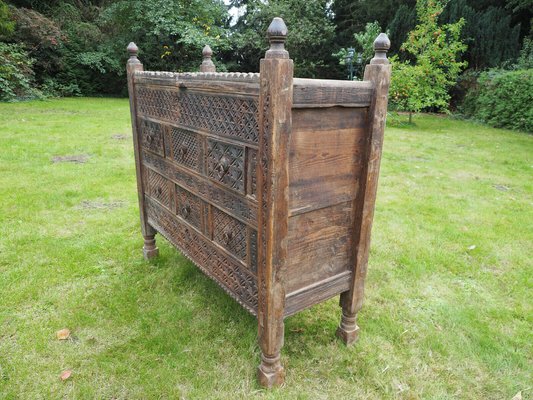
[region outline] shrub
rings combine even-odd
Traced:
[[[2,62],[0,65],[0,101],[9,101],[41,97],[41,92],[34,88],[34,75],[33,68],[34,60],[29,57],[28,53],[21,44],[7,44],[0,41],[0,58]]]
[[[465,98],[462,110],[466,115],[480,120],[492,126],[533,132],[533,69],[507,71],[494,69],[481,73],[477,81],[477,86],[470,91]]]

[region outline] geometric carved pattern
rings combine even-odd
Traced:
[[[257,151],[253,149],[249,148],[248,150],[249,164],[249,173],[248,177],[249,181],[249,188],[247,194],[256,197],[257,189],[257,175],[256,177],[257,171]]]
[[[246,261],[246,225],[237,220],[215,207],[212,207],[213,219],[213,240],[221,245],[231,252],[235,256],[243,261]]]
[[[213,184],[209,180],[200,178],[185,170],[186,169],[179,170],[169,162],[148,152],[142,152],[143,164],[158,171],[174,181],[187,190],[206,199],[231,214],[237,217],[252,226],[257,226],[257,203],[253,201],[249,201],[243,196],[231,191],[225,190]]]
[[[200,161],[202,159],[201,154],[201,147],[198,136],[197,134],[180,128],[172,127],[171,130],[171,143],[173,159],[179,163],[194,170],[199,171]]]
[[[251,270],[255,273],[257,273],[257,231],[250,229],[250,266]]]
[[[224,136],[233,137],[243,141],[258,143],[258,98],[227,96],[221,96],[188,91],[181,91],[177,89],[156,89],[141,85],[136,85],[137,102],[140,113],[146,116],[168,120],[192,128],[206,131],[213,134]]]
[[[158,123],[150,121],[144,119],[140,119],[141,145],[146,148],[164,157],[163,143],[163,139],[162,126]]]
[[[153,89],[140,85],[136,86],[137,92],[137,104],[140,114],[149,117],[171,121],[175,121],[178,113],[178,100],[179,92],[166,89]]]
[[[207,172],[208,176],[240,192],[244,192],[244,148],[208,139],[207,160]]]
[[[225,254],[222,250],[212,245],[208,239],[180,221],[169,212],[165,210],[149,198],[146,198],[146,208],[149,223],[160,233],[175,245],[207,275],[212,278],[232,297],[253,314],[257,316],[257,280],[245,267]]]
[[[169,188],[168,183],[169,181],[159,174],[155,172],[150,169],[147,169],[146,172],[148,176],[147,182],[148,186],[147,191],[149,195],[153,198],[157,200],[163,205],[168,208],[170,208],[170,201]]]
[[[203,201],[196,196],[176,185],[176,190],[177,212],[179,216],[189,223],[194,226],[198,229],[203,232],[204,230],[202,225],[203,205]]]

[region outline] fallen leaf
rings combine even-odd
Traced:
[[[514,400],[522,400],[522,395],[520,390],[519,392],[515,394],[515,396],[511,399]]]
[[[60,378],[63,382],[64,381],[70,378],[72,374],[72,371],[70,370],[66,370],[61,373]]]
[[[58,340],[67,340],[70,336],[70,331],[67,327],[56,332],[56,336]]]

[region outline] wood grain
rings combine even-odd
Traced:
[[[330,80],[310,79],[294,78],[294,85],[293,108],[315,108],[341,106],[342,107],[368,107],[371,103],[374,86],[372,82],[362,81],[346,81]]]
[[[336,107],[325,109],[302,109],[293,111],[293,129],[290,146],[289,181],[289,214],[292,216],[354,199],[357,193],[359,176],[361,168],[367,110],[359,108],[342,108]]]
[[[353,211],[352,202],[348,201],[337,205],[312,211],[289,218],[288,251],[290,255],[283,273],[287,293],[293,292],[301,288],[323,280],[345,271],[351,270],[353,263],[352,247],[353,243]]]

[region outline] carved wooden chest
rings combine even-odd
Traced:
[[[281,18],[275,18],[268,30],[270,48],[261,62],[259,74],[215,73],[210,50],[206,45],[200,73],[146,72],[137,58],[137,48],[132,42],[128,47],[130,58],[127,65],[144,254],[148,259],[158,254],[154,234],[160,233],[258,319],[259,341],[262,353],[258,374],[260,383],[265,386],[280,385],[285,377],[279,356],[283,340],[283,321],[285,317],[339,294],[343,314],[336,334],[348,344],[357,339],[356,313],[361,309],[387,104],[390,67],[385,53],[391,44],[383,33],[374,42],[376,54],[366,69],[363,81],[314,80],[293,78],[293,63],[284,47],[287,29]]]

